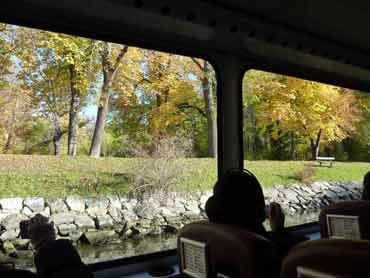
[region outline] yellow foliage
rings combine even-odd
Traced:
[[[264,72],[251,70],[246,75],[244,82],[244,87],[246,94],[255,96],[252,100],[256,106],[258,125],[265,125],[270,123],[279,122],[280,127],[289,130],[294,130],[302,136],[309,138],[315,138],[321,129],[322,140],[332,141],[341,140],[356,132],[356,125],[362,118],[362,113],[358,105],[358,101],[353,91],[334,86],[311,81]]]

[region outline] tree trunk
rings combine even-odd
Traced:
[[[161,98],[162,97],[158,94],[156,94],[156,106],[159,107],[160,107],[162,103]]]
[[[16,125],[15,127],[17,120],[18,100],[18,95],[16,95],[15,98],[15,102],[13,107],[10,121],[8,121],[7,128],[6,127],[7,131],[6,141],[3,148],[3,153],[6,154],[9,152],[13,143],[13,141],[16,135]]]
[[[250,155],[252,160],[256,160],[257,156],[256,143],[257,139],[256,132],[256,127],[255,110],[252,104],[249,104],[246,110],[247,114],[246,113],[247,122],[248,120],[247,126],[249,126],[247,129],[247,150]]]
[[[294,132],[290,132],[290,140],[291,138],[290,143],[291,143],[290,146],[291,160],[297,160],[297,156],[296,143],[296,138]]]
[[[315,140],[312,138],[310,138],[310,139],[311,152],[312,160],[316,160],[319,154],[319,149],[321,136],[322,130],[320,129],[317,135]]]
[[[76,83],[77,76],[77,72],[72,64],[69,69],[70,69],[71,96],[70,108],[69,115],[68,140],[68,155],[72,156],[76,156],[77,152],[77,146],[78,140],[77,136],[78,126],[78,116],[80,101],[80,92],[78,87]]]
[[[109,87],[108,89],[106,85],[102,90],[99,106],[98,108],[96,122],[93,137],[91,146],[90,151],[90,156],[93,157],[100,157],[101,151],[101,147],[104,135],[105,120],[109,109],[109,101],[110,97],[109,92]]]
[[[6,139],[3,149],[3,153],[6,154],[9,152],[11,147],[14,135],[15,134],[11,131],[12,132],[8,133],[7,132]]]
[[[217,125],[214,113],[213,99],[212,92],[210,84],[208,77],[209,73],[208,63],[204,60],[203,69],[204,75],[202,79],[203,94],[204,98],[206,117],[207,117],[208,143],[208,157],[217,157]]]
[[[61,153],[61,139],[63,134],[60,125],[60,120],[58,115],[54,115],[53,119],[54,131],[53,139],[54,151],[54,155],[60,155]]]
[[[97,114],[96,122],[93,136],[90,149],[90,157],[100,157],[102,144],[104,135],[104,131],[106,116],[109,109],[110,89],[117,73],[120,64],[124,56],[128,50],[127,46],[122,47],[115,61],[114,65],[111,65],[109,58],[109,51],[107,44],[104,50],[103,50],[101,58],[102,58],[103,76],[103,83],[99,103]]]

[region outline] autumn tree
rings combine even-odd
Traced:
[[[8,153],[15,144],[17,137],[22,136],[26,130],[25,125],[32,122],[33,112],[29,98],[26,93],[26,89],[23,77],[25,71],[33,61],[34,53],[34,42],[32,39],[35,31],[31,28],[28,33],[24,28],[5,24],[0,24],[0,76],[1,114],[1,126],[3,130],[4,139],[3,146],[3,152]]]
[[[100,95],[98,103],[98,107],[95,126],[92,140],[90,150],[90,156],[95,157],[99,157],[101,152],[101,148],[104,134],[104,128],[107,115],[109,110],[109,106],[111,95],[111,91],[113,83],[115,82],[116,76],[119,71],[119,67],[122,66],[122,62],[128,50],[128,46],[122,46],[115,44],[104,42],[99,42],[99,50],[101,65],[102,74],[103,78]]]
[[[77,134],[79,122],[79,113],[85,102],[88,92],[92,85],[96,75],[96,43],[94,40],[73,36],[48,32],[43,32],[44,37],[42,38],[43,47],[49,48],[52,52],[60,70],[65,72],[64,76],[67,76],[70,89],[69,119],[68,130],[68,155],[74,156],[77,154],[78,136]]]
[[[200,80],[203,93],[204,109],[207,121],[207,127],[208,149],[208,156],[213,157],[217,157],[217,124],[215,114],[215,110],[213,90],[212,86],[214,77],[214,73],[207,61],[194,58],[192,60],[198,69],[197,74]]]
[[[145,64],[143,70],[143,81],[138,86],[143,95],[143,101],[152,104],[147,115],[148,127],[151,133],[160,137],[170,133],[174,134],[180,129],[185,132],[191,133],[193,127],[188,115],[195,112],[203,117],[206,115],[200,106],[201,95],[198,95],[196,88],[198,81],[188,75],[192,72],[187,68],[187,64],[192,61],[188,58],[166,53],[151,51],[144,51],[145,57]]]
[[[22,90],[22,88],[18,82],[15,79],[14,82],[9,84],[6,88],[1,89],[1,96],[0,101],[1,105],[0,112],[0,127],[3,132],[3,140],[2,153],[9,153],[17,143],[17,139],[22,137],[27,131],[26,126],[30,126],[33,121],[33,113],[32,106],[30,104],[30,100],[27,96]]]
[[[200,87],[199,79],[195,75],[195,71],[199,71],[190,58],[161,52],[131,48],[127,55],[131,56],[133,50],[137,51],[134,58],[130,57],[128,61],[133,64],[129,71],[123,70],[118,76],[113,89],[114,95],[112,99],[112,111],[115,121],[109,124],[110,130],[123,138],[129,137],[138,142],[148,142],[148,138],[164,138],[181,134],[185,137],[192,137],[194,141],[198,132],[203,133],[203,122],[207,118],[203,109],[203,96]],[[128,69],[127,64],[121,69]]]
[[[67,133],[68,130],[64,127],[65,117],[68,113],[70,100],[70,88],[68,82],[67,83],[68,77],[66,71],[59,71],[58,66],[54,65],[50,60],[49,63],[42,63],[41,65],[47,65],[46,67],[42,67],[39,71],[34,74],[31,82],[30,83],[30,88],[29,95],[33,104],[37,109],[40,112],[51,121],[53,128],[52,136],[43,139],[39,144],[47,144],[53,141],[54,155],[61,155],[61,140],[63,135]]]
[[[257,116],[257,124],[264,125],[273,123],[277,127],[274,131],[276,136],[279,129],[283,129],[294,132],[308,140],[310,145],[312,158],[314,159],[318,156],[320,143],[323,141],[339,141],[350,136],[356,132],[356,124],[361,121],[362,116],[361,111],[358,106],[358,100],[351,90],[341,88],[316,82],[258,71],[250,71],[248,76],[245,82],[250,82],[250,93],[255,95],[254,101],[256,106]]]

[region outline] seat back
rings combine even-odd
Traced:
[[[280,277],[289,278],[341,278],[368,277],[370,257],[370,241],[360,240],[356,240],[322,239],[323,240],[308,241],[300,244],[293,248],[283,262]]]
[[[322,210],[319,217],[320,221],[321,237],[324,238],[332,238],[355,239],[363,239],[370,240],[370,201],[343,201],[330,205]]]
[[[178,249],[180,260],[181,277],[201,278],[220,277],[245,277],[247,278],[278,277],[280,261],[275,246],[268,240],[254,233],[228,225],[205,222],[197,222],[185,226],[180,232],[178,238]]]

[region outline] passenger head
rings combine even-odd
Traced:
[[[363,185],[362,200],[366,200],[370,201],[370,171],[364,176]]]
[[[258,231],[263,229],[262,223],[263,223],[266,217],[265,212],[265,203],[262,189],[258,181],[254,175],[247,170],[231,169],[221,177],[217,183],[215,184],[213,196],[209,198],[206,204],[206,212],[208,217],[211,222],[215,222],[234,225],[254,231]]]

